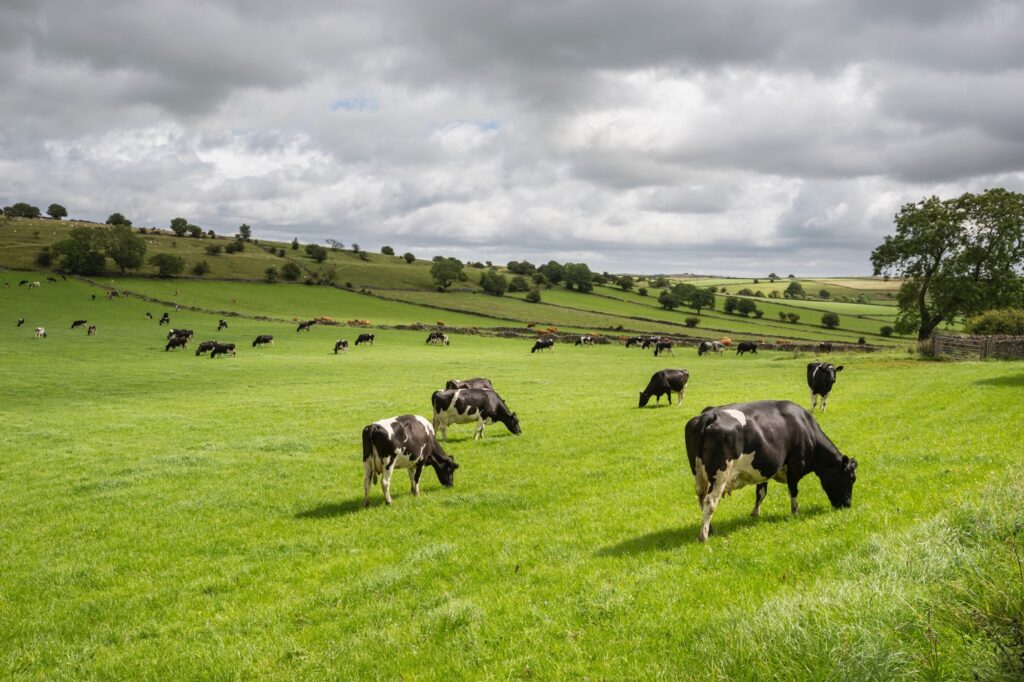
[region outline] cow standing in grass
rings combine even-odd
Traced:
[[[509,410],[499,395],[492,390],[480,389],[461,389],[447,390],[434,392],[431,399],[433,410],[433,425],[447,441],[447,427],[452,424],[476,423],[474,439],[482,438],[485,425],[497,422],[503,423],[513,435],[520,435],[521,431],[517,415]]]
[[[165,351],[168,351],[172,349],[179,348],[185,349],[189,338],[180,336],[172,336],[168,341],[165,347]]]
[[[757,344],[753,342],[740,342],[737,347],[737,355],[740,356],[747,352],[757,354]]]
[[[23,326],[25,322],[25,318],[19,318],[16,326],[20,328],[21,327]]]
[[[47,333],[44,327],[36,327],[35,330],[35,338],[47,338]]]
[[[443,449],[436,439],[434,428],[424,417],[416,415],[403,415],[377,421],[364,427],[362,432],[364,476],[364,507],[369,507],[369,490],[380,475],[386,505],[392,505],[390,490],[391,477],[395,469],[406,469],[409,474],[412,495],[418,496],[420,475],[425,465],[434,468],[439,481],[445,487],[453,487],[453,476],[458,464]]]
[[[262,347],[264,345],[274,345],[274,340],[272,335],[258,335],[251,344],[254,348],[258,347]]]
[[[357,338],[354,345],[358,346],[363,343],[367,343],[372,346],[374,345],[375,335],[372,333],[360,333]]]
[[[334,354],[338,354],[339,351],[343,352],[347,352],[348,348],[348,344],[347,340],[342,339],[335,342],[334,348]]]
[[[531,354],[532,353],[545,350],[552,350],[555,343],[554,338],[542,338],[537,340],[531,350]]]
[[[660,403],[661,395],[667,395],[669,405],[672,405],[672,392],[676,393],[678,397],[678,405],[682,406],[689,375],[686,369],[664,369],[653,374],[646,388],[640,392],[639,407],[643,408],[648,404],[650,397],[656,397],[656,403]]]
[[[229,354],[233,356],[236,355],[236,347],[234,343],[230,343],[226,344],[216,344],[210,353],[210,358],[213,359],[220,355],[225,355]]]
[[[206,353],[213,351],[218,344],[216,340],[207,340],[209,341],[200,342],[196,350],[195,354],[197,357]]]
[[[812,362],[807,365],[807,381],[811,394],[812,403],[811,412],[815,409],[818,397],[821,396],[821,412],[824,413],[830,393],[836,381],[838,372],[844,369],[843,365],[837,366],[830,363]]]
[[[220,319],[218,323],[218,326],[217,330],[218,332],[227,329],[228,325],[226,321],[224,319]]]

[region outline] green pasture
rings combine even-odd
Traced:
[[[833,512],[813,475],[802,482],[800,515],[791,516],[785,487],[772,483],[759,520],[749,518],[755,492],[746,488],[721,501],[710,542],[696,543],[699,516],[683,444],[683,425],[706,405],[771,398],[808,403],[804,366],[813,356],[784,353],[698,358],[691,347],[662,358],[612,345],[531,354],[526,341],[455,335],[450,347],[425,346],[420,333],[379,331],[376,345],[331,354],[335,338],[354,338],[355,329],[320,327],[298,335],[292,325],[233,318],[226,333],[215,333],[217,315],[171,311],[172,322],[205,337],[239,343],[238,356],[213,360],[163,348],[165,330],[143,316],[154,305],[136,299],[90,300],[91,287],[72,281],[17,288],[18,272],[0,276],[0,368],[4,379],[0,439],[0,675],[7,679],[944,679],[1021,679],[1024,580],[1018,567],[1024,511],[1021,465],[1023,363],[948,363],[919,361],[903,353],[835,354],[830,360],[846,365],[820,424],[842,451],[860,461],[851,510]],[[428,414],[430,393],[450,377],[488,376],[521,419],[523,434],[516,438],[495,424],[478,443],[470,440],[472,426],[453,427],[445,448],[461,464],[450,490],[425,471],[419,499],[411,496],[403,473],[393,479],[394,506],[384,507],[378,484],[363,511],[360,433],[365,423],[403,413]],[[637,395],[655,369],[685,367],[692,375],[684,406],[637,409]],[[245,303],[291,310],[284,297],[307,295],[308,288],[281,287]],[[275,334],[276,346],[255,350],[249,343],[256,333]],[[68,328],[75,317],[98,324],[96,337]],[[49,329],[48,339],[33,339],[35,325]]]

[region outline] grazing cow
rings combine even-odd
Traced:
[[[166,312],[164,312],[158,323],[158,326],[163,326],[161,325],[168,324],[169,326],[169,314]]]
[[[450,345],[449,337],[441,331],[432,331],[428,336],[426,340],[426,344],[443,345]]]
[[[449,424],[477,423],[474,439],[482,438],[485,425],[497,422],[503,423],[513,435],[520,435],[521,431],[517,415],[509,410],[499,395],[492,390],[480,389],[454,389],[434,392],[431,399],[433,407],[433,424],[435,429],[439,429],[443,437],[447,440],[447,428]]]
[[[539,338],[535,343],[531,350],[531,354],[538,351],[548,350],[552,350],[555,343],[555,338]]]
[[[153,318],[152,314],[150,312],[146,312],[145,314],[147,318],[147,319],[152,320]]]
[[[47,338],[47,333],[45,328],[41,327],[37,327],[35,330],[35,338]]]
[[[89,336],[96,335],[97,329],[96,325],[89,325],[87,328],[87,336]]]
[[[197,357],[211,351],[213,351],[218,344],[216,340],[207,340],[209,341],[200,342],[195,353]]]
[[[413,495],[418,497],[420,476],[424,466],[430,466],[434,469],[440,483],[445,487],[453,487],[453,476],[458,464],[443,449],[438,442],[433,427],[424,417],[416,415],[402,415],[370,423],[362,430],[364,475],[364,507],[369,507],[369,491],[379,474],[386,505],[392,504],[390,489],[391,475],[396,468],[408,470]]]
[[[754,342],[740,342],[737,347],[737,355],[741,355],[746,352],[750,352],[757,355],[757,344]]]
[[[38,281],[34,281],[30,283],[28,288],[30,289],[37,288],[41,286],[41,283]]]
[[[30,284],[28,280],[21,280],[18,285],[18,286],[22,286]]]
[[[640,393],[639,408],[645,407],[652,396],[656,398],[656,403],[660,403],[660,398],[663,394],[668,396],[668,404],[672,404],[671,396],[674,391],[678,396],[678,405],[682,406],[689,375],[686,369],[664,369],[653,374],[646,388]]]
[[[335,342],[334,348],[334,353],[337,354],[339,350],[343,352],[347,352],[348,348],[348,344],[347,340],[342,339]]]
[[[224,355],[229,354],[233,356],[236,355],[236,347],[234,343],[222,344],[217,343],[211,351],[210,356],[211,360],[218,355]]]
[[[837,366],[830,363],[812,362],[807,365],[807,383],[811,391],[812,403],[812,413],[816,405],[818,396],[821,396],[821,412],[825,412],[828,398],[836,380],[838,372],[843,370],[843,365]]]
[[[190,339],[194,334],[193,330],[187,329],[171,329],[168,333],[167,338],[171,338],[173,336],[177,336]]]
[[[261,347],[266,344],[274,345],[273,336],[271,335],[258,335],[254,340],[252,344],[253,347]]]
[[[46,277],[47,281],[55,283],[57,282],[57,279],[51,276]]]
[[[689,420],[685,428],[685,439],[688,458],[703,518],[698,540],[705,541],[711,533],[712,516],[722,496],[746,485],[757,484],[755,503],[751,516],[758,517],[769,479],[787,483],[789,489],[792,513],[798,513],[798,483],[808,473],[816,474],[833,508],[850,507],[856,474],[857,461],[844,456],[824,433],[808,411],[789,401],[760,401],[705,408],[701,414]]]
[[[296,332],[304,330],[308,332],[310,328],[316,324],[316,320],[310,320],[299,323]]]
[[[575,346],[594,346],[594,337],[589,335],[582,335],[576,339]]]
[[[218,324],[218,328],[217,331],[221,331],[225,329],[227,329],[228,325],[226,321],[224,319],[220,319]]]
[[[821,342],[818,346],[819,352],[830,353],[833,351],[833,344],[829,342]]]
[[[448,380],[446,383],[446,390],[464,389],[473,388],[475,389],[494,390],[492,383],[488,378],[479,377],[465,380]]]
[[[670,339],[664,339],[657,342],[653,353],[656,357],[668,352],[667,353],[674,356],[673,346],[674,348],[674,342]]]
[[[357,346],[363,343],[367,343],[372,346],[374,344],[375,336],[373,333],[360,333],[357,338],[354,345]]]
[[[87,324],[87,320],[83,320],[79,319],[81,320],[74,320],[70,328],[73,329]]]
[[[25,319],[23,318],[19,318],[17,322],[17,327],[21,327],[24,325],[25,321]]]
[[[698,355],[702,356],[706,354],[715,353],[721,355],[723,351],[723,345],[717,341],[702,341],[698,347]]]
[[[655,345],[662,340],[662,337],[656,336],[649,336],[644,338],[641,344],[641,349],[645,350]]]
[[[168,340],[168,342],[165,347],[165,351],[175,348],[185,348],[188,342],[188,337],[174,336]]]
[[[96,295],[94,294],[91,295],[91,300],[95,301],[96,299]]]
[[[639,336],[632,336],[627,339],[625,343],[625,348],[630,348],[636,346],[640,346],[643,342],[645,337]]]

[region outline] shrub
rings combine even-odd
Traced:
[[[269,266],[264,272],[265,277],[265,281],[269,283],[275,283],[278,278],[278,272],[276,266]]]
[[[50,266],[52,262],[52,255],[48,247],[44,247],[36,257],[36,265],[45,268]]]
[[[286,280],[291,281],[297,281],[301,276],[302,272],[300,267],[296,264],[292,262],[288,262],[283,265],[280,272],[281,276]]]
[[[192,273],[197,276],[201,276],[206,274],[210,272],[210,268],[207,262],[205,260],[197,262],[192,269]]]
[[[533,303],[539,303],[541,300],[540,289],[534,288],[527,293],[526,297],[526,301]]]
[[[244,251],[245,247],[244,243],[241,239],[236,239],[224,247],[225,253],[236,253]]]
[[[181,273],[185,267],[185,261],[180,257],[167,254],[158,254],[153,256],[148,260],[149,264],[157,267],[159,276],[166,278]]]
[[[700,322],[700,318],[696,317],[686,317],[684,321],[685,326],[691,328],[697,327]]]
[[[831,295],[829,291],[825,289],[823,289],[819,291],[819,297],[823,299],[828,299]]]
[[[840,322],[839,316],[833,312],[827,312],[822,315],[821,321],[822,326],[829,329],[833,329],[839,326]]]
[[[314,244],[310,244],[305,247],[305,252],[309,257],[318,262],[322,262],[327,259],[328,253],[327,249],[319,245]]]
[[[658,299],[660,305],[667,310],[672,310],[679,307],[680,303],[679,299],[669,291],[666,290],[661,292]]]
[[[649,293],[647,288],[642,287],[638,289],[638,294],[645,297],[648,296],[648,292]]]
[[[481,286],[487,293],[498,296],[502,296],[508,288],[508,281],[505,276],[500,274],[495,271],[487,271],[481,274],[480,282]]]
[[[787,319],[790,323],[794,324],[798,323],[800,319],[800,315],[795,313],[787,313]]]
[[[754,314],[757,319],[761,319],[764,315],[764,311],[759,309],[754,309]]]
[[[974,334],[992,335],[996,334],[1015,335],[1024,335],[1024,309],[1005,308],[1007,309],[989,310],[977,316],[968,319],[965,324],[965,331]]]
[[[891,337],[894,332],[894,327],[886,325],[880,328],[880,334],[885,337]]]
[[[299,242],[297,238],[293,238],[293,240],[291,244],[291,249],[294,250],[298,250],[300,245],[299,246]]]
[[[520,275],[517,275],[511,279],[508,287],[508,291],[513,292],[528,292],[530,289],[530,284],[524,276]]]
[[[131,227],[132,223],[126,217],[119,213],[115,212],[109,216],[106,221],[106,224],[111,225],[125,225]]]
[[[386,245],[381,247],[381,254],[389,256],[394,256],[395,254],[394,249],[390,246]]]
[[[402,257],[406,262],[410,264],[414,262],[417,258],[410,252],[405,252]]]
[[[754,295],[752,290],[748,288],[741,288],[737,293],[738,295],[745,296],[752,296]]]
[[[745,317],[757,312],[757,307],[755,302],[749,299],[740,299],[736,305],[736,309],[738,313]]]
[[[726,298],[724,306],[724,311],[729,314],[731,314],[737,310],[739,303],[739,299],[733,296],[730,296]]]
[[[209,255],[214,256],[218,255],[222,252],[223,248],[220,244],[210,244],[205,247],[205,252]]]

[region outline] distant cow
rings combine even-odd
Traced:
[[[636,346],[640,347],[639,346],[643,343],[644,337],[640,336],[632,336],[627,339],[625,343],[625,347],[628,348]]]
[[[304,330],[308,332],[310,328],[316,324],[316,320],[310,320],[299,323],[296,332]]]
[[[486,378],[479,377],[465,380],[447,380],[445,390],[465,389],[469,388],[489,390],[494,390],[492,382]]]
[[[27,280],[21,280],[18,285],[19,286],[23,286],[29,284],[29,281]]]
[[[87,324],[87,320],[74,320],[70,328],[73,329]]]
[[[740,342],[737,346],[737,355],[741,355],[746,352],[750,352],[757,355],[757,344],[753,342]]]
[[[236,355],[236,347],[234,343],[222,344],[217,343],[210,353],[210,358],[212,359],[219,355],[229,354],[233,356]]]
[[[34,281],[29,284],[29,289],[37,288],[41,286],[41,283],[38,281]]]
[[[714,353],[721,354],[723,350],[723,345],[717,341],[702,341],[698,347],[698,355],[702,356],[706,354]]]
[[[343,339],[335,342],[334,348],[334,353],[337,354],[339,350],[343,352],[347,352],[348,348],[348,341]]]
[[[831,353],[833,350],[833,344],[829,342],[821,342],[818,346],[818,352]]]
[[[158,325],[162,325],[167,324],[169,325],[169,314],[165,311],[159,321]]]
[[[45,328],[41,327],[37,327],[35,330],[35,338],[47,338],[47,333]]]
[[[531,350],[531,354],[538,351],[549,350],[553,349],[555,342],[555,338],[539,338],[535,343]]]
[[[266,344],[274,345],[273,336],[271,335],[258,335],[252,343],[252,347],[261,347]]]
[[[227,329],[228,325],[226,321],[224,319],[220,319],[218,325],[217,331],[221,331],[225,329]]]
[[[653,353],[656,357],[667,353],[674,356],[673,346],[674,348],[674,342],[670,339],[664,339],[657,342]]]
[[[426,341],[427,344],[442,345],[450,345],[449,337],[441,331],[433,331],[428,334]]]
[[[21,327],[24,325],[25,321],[25,319],[23,318],[19,318],[17,322],[17,327]]]
[[[842,454],[824,433],[808,411],[789,401],[761,401],[705,408],[701,414],[689,420],[685,428],[685,439],[689,465],[694,476],[697,499],[704,518],[697,538],[704,542],[712,532],[712,517],[722,496],[746,485],[757,484],[755,503],[751,516],[759,516],[769,479],[787,483],[789,489],[792,514],[798,511],[798,483],[808,473],[816,474],[833,508],[850,507],[858,462]]]
[[[47,281],[55,283],[58,281],[57,279],[51,276],[46,277]]]
[[[146,312],[145,314],[148,319],[152,320],[153,318],[152,314],[150,312]]]
[[[194,334],[193,330],[187,329],[170,329],[166,338],[170,338],[176,336],[185,338],[190,339]]]
[[[357,338],[354,345],[357,346],[363,343],[367,343],[372,346],[374,345],[375,335],[372,333],[360,333]]]
[[[391,477],[395,469],[408,469],[412,494],[418,497],[420,476],[424,466],[430,466],[434,469],[440,483],[445,487],[453,487],[453,473],[459,465],[445,452],[436,439],[434,428],[424,417],[416,415],[402,415],[370,423],[362,430],[364,478],[364,507],[369,507],[369,491],[379,475],[386,505],[393,504],[390,492]]]
[[[582,335],[576,339],[575,346],[594,346],[594,340],[593,336],[587,335]]]
[[[97,326],[95,325],[89,325],[87,328],[87,336],[89,336],[96,335],[97,331]]]
[[[655,345],[662,340],[662,337],[654,336],[649,336],[644,338],[641,344],[641,349],[645,350]]]
[[[811,391],[812,403],[811,412],[815,408],[818,396],[821,396],[821,412],[825,412],[828,398],[837,378],[837,373],[843,370],[843,365],[837,366],[830,363],[812,362],[807,365],[807,383]]]
[[[167,351],[176,348],[185,348],[188,342],[188,337],[172,336],[168,341],[165,347],[165,351]]]
[[[213,351],[218,344],[216,340],[207,340],[209,341],[200,342],[196,350],[195,355],[198,356],[205,354],[205,353]]]
[[[656,397],[656,403],[660,403],[661,395],[668,395],[668,405],[672,405],[672,392],[678,394],[678,405],[682,406],[689,375],[686,369],[664,369],[653,374],[646,388],[640,394],[639,407],[643,408],[648,404],[650,397]]]
[[[474,439],[482,438],[485,425],[497,422],[503,423],[513,435],[519,435],[521,431],[517,415],[509,410],[499,395],[492,390],[480,389],[456,389],[433,392],[431,400],[433,408],[433,424],[447,440],[447,427],[451,424],[476,423]]]

